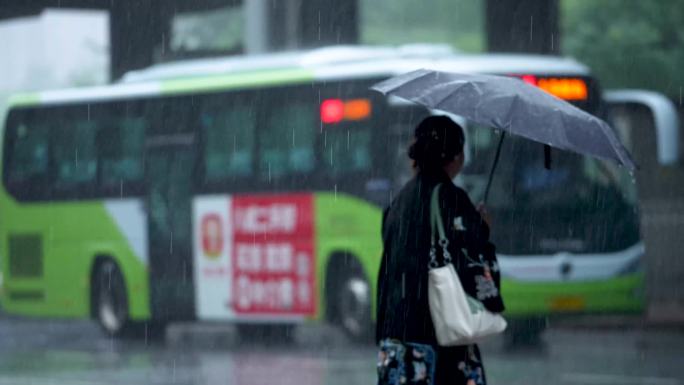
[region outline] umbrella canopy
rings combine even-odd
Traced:
[[[421,69],[388,79],[370,87],[384,94],[394,95],[430,108],[444,111],[462,116],[476,123],[505,131],[553,147],[599,158],[613,160],[633,171],[636,165],[612,128],[604,121],[548,93],[517,78],[500,76],[476,74],[460,74]]]

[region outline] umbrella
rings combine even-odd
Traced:
[[[547,167],[550,159],[550,146],[563,150],[571,151],[581,154],[615,161],[633,171],[636,166],[629,153],[622,144],[612,128],[604,121],[576,107],[571,104],[517,78],[500,76],[477,74],[461,74],[422,69],[394,77],[374,85],[370,88],[385,94],[393,95],[435,109],[444,111],[462,116],[476,123],[494,128],[544,144]],[[485,194],[485,202],[504,136],[502,134],[492,168]]]

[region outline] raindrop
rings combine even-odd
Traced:
[[[402,273],[402,282],[401,287],[402,295],[402,299],[406,297],[405,294],[405,273]]]
[[[322,133],[323,131],[323,124],[322,120],[319,119],[319,133]],[[321,91],[319,87],[318,92],[318,105],[322,104],[321,103],[322,98],[321,97]]]
[[[530,19],[530,33],[529,37],[530,43],[533,39],[533,17],[531,14]]]
[[[334,187],[334,201],[337,201],[337,184],[335,184]]]
[[[123,181],[121,178],[120,183],[120,197],[123,198]]]
[[[169,248],[169,253],[170,255],[173,254],[173,231],[170,231]]]

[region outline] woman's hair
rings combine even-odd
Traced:
[[[456,123],[447,116],[431,116],[426,118],[416,127],[414,135],[414,141],[410,146],[408,150],[408,155],[414,162],[414,167],[424,171],[437,170],[442,168],[463,152],[463,148],[465,140],[463,129]]]

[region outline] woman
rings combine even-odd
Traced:
[[[504,308],[499,292],[499,272],[493,246],[489,241],[489,227],[480,210],[476,209],[465,192],[451,182],[464,165],[464,133],[461,127],[446,116],[431,116],[422,121],[415,130],[415,139],[407,153],[414,163],[415,177],[406,184],[384,214],[382,233],[384,248],[378,283],[377,322],[376,339],[380,346],[378,369],[379,384],[412,383],[485,385],[484,370],[477,345],[440,348],[437,343],[428,303],[428,269],[430,242],[430,200],[433,189],[440,183],[439,204],[449,243],[449,250],[460,279],[467,293],[483,302],[490,311],[501,312]]]

